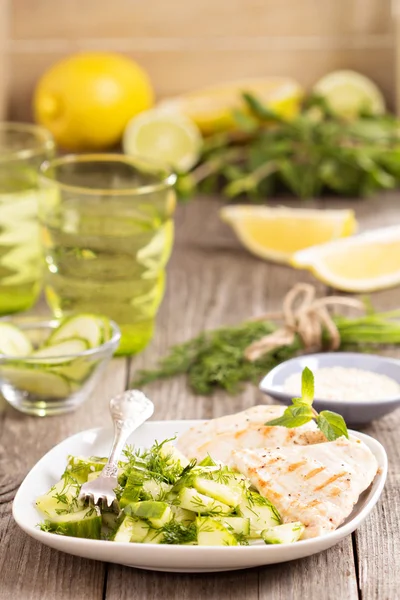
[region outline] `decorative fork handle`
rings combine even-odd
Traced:
[[[114,438],[108,461],[103,469],[99,478],[105,478],[107,479],[117,477],[118,469],[118,461],[127,440],[130,435],[134,431],[152,415],[154,410],[154,405],[140,390],[129,390],[110,400],[110,411],[114,425]]]

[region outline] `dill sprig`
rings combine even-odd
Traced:
[[[164,525],[162,529],[163,537],[162,544],[186,544],[197,541],[197,528],[194,522],[184,525],[184,524],[174,520],[172,520]]]
[[[232,394],[239,392],[244,383],[258,383],[261,378],[278,364],[301,353],[304,348],[299,336],[295,335],[293,343],[276,348],[253,362],[246,359],[244,355],[246,348],[266,335],[276,330],[278,326],[268,321],[249,321],[236,326],[222,328],[202,333],[188,342],[173,346],[165,357],[161,359],[154,369],[139,371],[132,385],[140,387],[152,382],[180,375],[186,375],[188,384],[194,393],[201,395],[208,395],[220,389]],[[342,316],[332,316],[338,329],[341,340],[340,350],[353,350],[363,352],[375,351],[382,346],[400,345],[400,310],[380,313],[372,313],[359,318],[350,318]],[[328,343],[328,333],[324,332],[323,341]]]
[[[254,362],[248,361],[244,356],[245,349],[253,342],[275,330],[275,326],[269,322],[249,322],[235,327],[227,327],[201,334],[188,342],[172,347],[168,355],[160,361],[157,367],[153,370],[140,371],[134,381],[133,386],[141,387],[154,381],[171,377],[181,374],[186,374],[191,388],[196,394],[208,395],[220,387],[230,393],[236,393],[240,388],[240,384],[244,382],[256,382],[268,371],[281,362],[294,355],[302,347],[298,339],[290,346],[279,348],[275,351],[266,355]]]

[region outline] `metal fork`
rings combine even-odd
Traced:
[[[79,496],[79,500],[88,501],[93,502],[94,505],[105,504],[110,507],[116,500],[116,496],[114,490],[118,484],[117,478],[118,470],[118,460],[122,452],[124,446],[130,434],[148,419],[150,418],[154,410],[154,405],[141,391],[135,390],[129,390],[113,398],[110,402],[110,411],[114,426],[114,438],[108,461],[97,479],[84,483],[81,487]]]

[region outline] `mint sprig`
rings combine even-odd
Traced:
[[[346,424],[342,416],[332,411],[322,411],[319,415],[312,406],[314,398],[314,376],[312,372],[309,368],[305,367],[302,374],[301,397],[293,398],[292,405],[286,409],[281,417],[269,421],[264,425],[273,426],[283,426],[289,428],[293,428],[301,426],[313,420],[315,421],[318,427],[329,441],[333,441],[342,436],[349,437]]]

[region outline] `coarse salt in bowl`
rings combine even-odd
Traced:
[[[307,367],[315,374],[315,399],[313,405],[317,411],[331,410],[342,415],[348,424],[364,424],[388,414],[400,406],[400,361],[382,356],[361,353],[333,352],[299,356],[282,363],[269,372],[260,383],[260,390],[284,404],[291,405],[293,397],[300,395],[301,375],[303,368]]]

